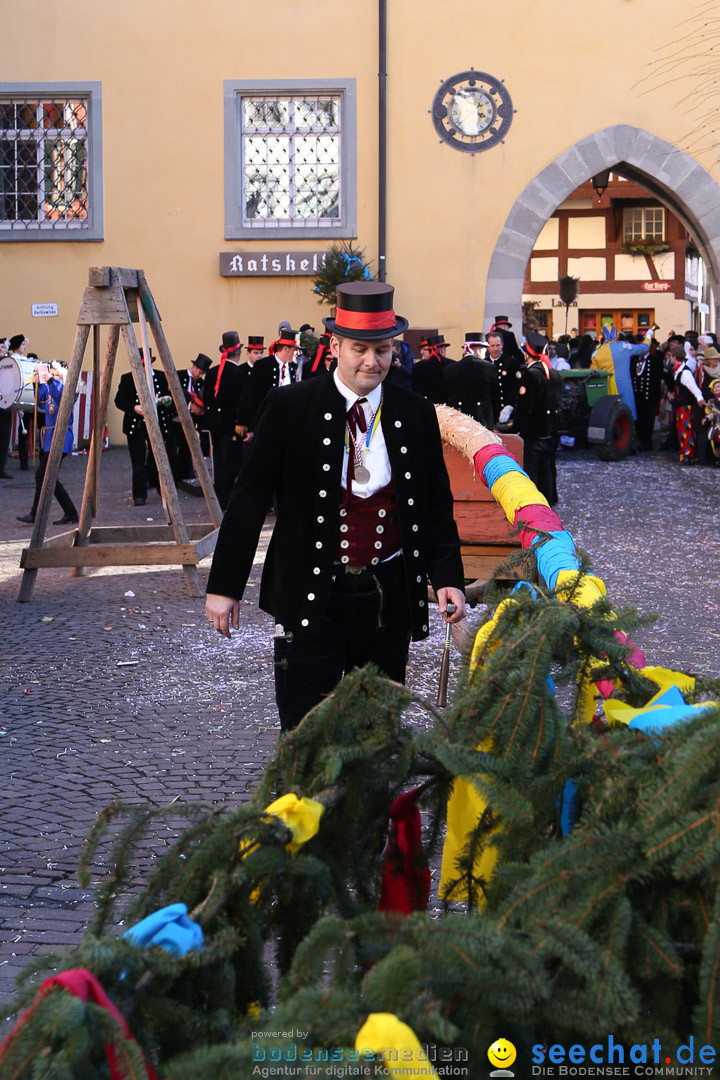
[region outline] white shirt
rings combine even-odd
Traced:
[[[291,379],[289,367],[290,361],[283,361],[276,357],[275,358],[279,368],[279,377],[278,386],[285,386],[291,384]]]
[[[352,494],[365,499],[387,485],[392,477],[391,469],[381,423],[378,424],[367,449],[365,441],[368,433],[358,433],[358,446],[360,450],[363,464],[370,473],[370,479],[362,485],[353,478],[352,487]],[[372,421],[382,400],[382,383],[366,395],[367,402],[361,406],[365,415],[369,432],[372,426]],[[346,401],[346,413],[361,397],[345,385],[339,377],[336,369],[333,376],[337,388]],[[346,486],[347,481],[348,453],[343,452],[342,485]],[[352,453],[352,444],[348,436],[348,442]]]

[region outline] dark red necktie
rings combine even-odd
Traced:
[[[362,406],[368,399],[363,397],[357,400],[353,406],[349,409],[346,415],[346,421],[351,438],[350,439],[346,485],[346,502],[350,500],[352,482],[355,475],[355,444],[359,432],[363,433],[367,432],[367,422],[364,410]]]

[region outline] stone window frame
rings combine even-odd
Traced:
[[[0,103],[22,98],[78,97],[85,100],[87,105],[87,186],[88,216],[85,222],[40,221],[28,223],[0,220],[0,242],[98,242],[104,240],[102,117],[102,85],[101,81],[13,82],[0,81]]]
[[[225,240],[280,240],[351,239],[357,237],[357,107],[356,78],[342,79],[229,79],[224,81]],[[290,225],[275,225],[267,220],[249,227],[243,221],[242,158],[242,127],[241,120],[242,98],[252,92],[265,94],[274,93],[285,95],[332,94],[340,97],[340,122],[341,144],[340,167],[340,216],[335,223],[318,225],[308,221]]]

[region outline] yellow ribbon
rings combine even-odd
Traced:
[[[514,523],[515,515],[518,510],[529,505],[540,505],[549,506],[547,501],[534,484],[525,474],[513,470],[502,475],[494,482],[490,490],[494,499],[501,507],[510,522]]]
[[[382,1055],[384,1064],[391,1076],[400,1078],[437,1077],[437,1073],[429,1062],[415,1033],[394,1014],[384,1013],[372,1013],[358,1032],[355,1043],[355,1049],[360,1053],[372,1052]]]
[[[292,840],[286,844],[286,850],[292,854],[296,853],[301,846],[317,834],[321,818],[325,809],[324,805],[314,800],[305,797],[299,798],[294,793],[288,793],[278,798],[265,809],[265,814],[276,817],[284,823],[292,834]]]

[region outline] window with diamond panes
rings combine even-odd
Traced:
[[[93,216],[89,145],[91,137],[89,96],[80,93],[7,95],[0,89],[0,239],[33,239],[40,230],[43,239],[58,238],[70,233],[73,240],[92,233],[88,238],[97,238],[97,213]]]
[[[648,241],[662,242],[665,237],[665,225],[664,208],[660,207],[636,208],[625,208],[623,215],[623,238],[625,242]]]
[[[338,218],[340,211],[340,154],[341,142],[339,97],[253,97],[243,99],[242,118],[243,224],[247,227],[258,221],[292,225],[295,221],[323,224]]]

